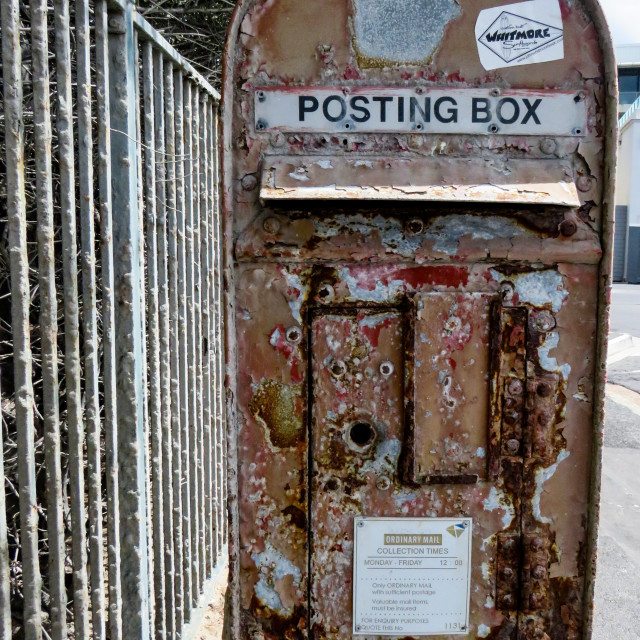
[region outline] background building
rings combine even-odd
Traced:
[[[640,44],[633,45],[619,45],[616,49],[618,59],[620,102],[619,108],[620,126],[619,154],[617,180],[615,240],[614,249],[614,281],[634,283],[640,283]]]

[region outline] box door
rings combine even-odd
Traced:
[[[507,387],[512,422],[519,422],[517,407],[525,401],[524,359],[525,345],[524,316],[515,318],[516,327],[506,339],[510,356],[503,361],[492,356],[491,342],[501,352],[503,331],[501,312],[491,318],[492,298],[481,294],[435,294],[416,301],[412,313],[397,309],[358,309],[315,311],[311,323],[312,374],[311,378],[310,463],[310,636],[315,639],[342,640],[352,637],[352,608],[353,526],[355,517],[471,517],[473,521],[472,566],[469,637],[485,637],[493,627],[501,628],[503,640],[516,640],[520,599],[522,452],[513,442],[502,442],[503,389]],[[496,385],[490,374],[495,368],[500,382]],[[516,432],[509,440],[524,437]]]

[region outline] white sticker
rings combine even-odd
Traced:
[[[564,58],[563,25],[559,0],[532,0],[525,2],[501,6],[481,11],[476,22],[475,31],[481,63],[486,70],[491,70],[529,64],[548,62]]]

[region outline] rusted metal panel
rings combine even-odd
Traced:
[[[417,317],[415,322],[413,346],[413,480],[419,482],[452,484],[461,483],[472,483],[486,476],[489,405],[489,335],[491,302],[494,297],[490,294],[433,294],[420,295],[415,300]]]
[[[376,158],[366,157],[328,158],[318,157],[275,157],[266,157],[263,167],[260,198],[265,201],[292,200],[358,200],[460,202],[580,206],[580,200],[568,166],[546,160],[512,160],[504,165],[489,166],[481,159]]]

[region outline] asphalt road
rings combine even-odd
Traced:
[[[593,640],[638,640],[640,636],[640,537],[640,444],[640,357],[632,356],[608,366],[608,376],[603,465],[599,546],[595,592],[595,610]],[[615,285],[613,291],[611,337],[625,333],[640,338],[640,285]]]

